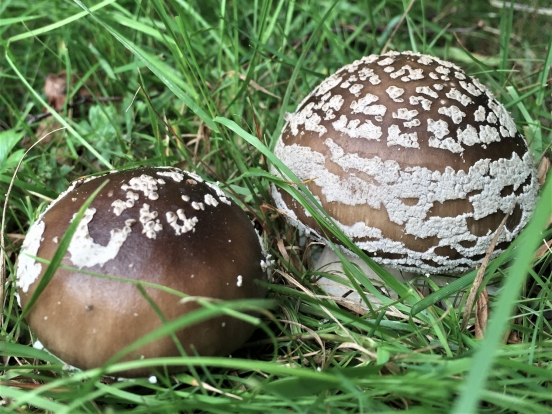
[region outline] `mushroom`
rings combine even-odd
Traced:
[[[275,148],[274,154],[302,180],[339,228],[360,248],[380,264],[405,272],[450,274],[466,272],[481,262],[505,215],[509,216],[499,238],[493,257],[501,253],[520,232],[529,220],[537,199],[538,183],[531,153],[509,114],[486,87],[454,64],[431,56],[410,52],[391,52],[383,55],[370,55],[345,66],[326,79],[301,102],[295,113],[290,115]],[[285,214],[288,221],[319,240],[324,241],[323,233],[313,217],[291,196],[273,185],[272,194],[276,207]]]
[[[18,263],[17,284],[21,307],[26,306],[48,266],[33,258],[52,259],[62,237],[81,206],[102,183],[109,180],[86,210],[72,238],[62,263],[26,317],[28,324],[44,347],[67,364],[84,370],[102,366],[120,350],[163,325],[162,316],[169,322],[200,307],[193,297],[233,300],[265,297],[265,288],[256,282],[265,279],[267,262],[259,237],[247,215],[215,185],[206,182],[197,175],[174,168],[143,167],[76,181],[69,189],[53,202],[32,226],[24,242]],[[206,356],[227,355],[243,345],[255,328],[241,319],[224,315],[175,331],[175,335],[186,353]],[[147,344],[126,355],[122,361],[180,355],[176,344],[169,335]],[[149,376],[152,370],[145,368],[119,372],[124,377]],[[184,298],[150,284],[160,285],[191,296]],[[147,295],[142,295],[135,282],[142,282]],[[182,367],[170,366],[167,372],[178,372]],[[162,315],[158,314],[148,300],[152,300]],[[119,279],[98,277],[94,274],[114,276]]]

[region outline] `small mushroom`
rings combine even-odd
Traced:
[[[120,350],[163,325],[162,319],[133,282],[144,282],[143,288],[166,320],[171,321],[198,308],[197,302],[151,286],[145,283],[161,285],[193,297],[206,297],[224,300],[263,298],[266,290],[256,282],[266,278],[266,258],[259,237],[247,215],[216,186],[205,182],[197,175],[174,168],[143,167],[79,181],[52,203],[32,226],[26,238],[18,261],[17,284],[21,305],[25,306],[36,288],[47,267],[32,256],[50,260],[59,246],[59,242],[82,204],[104,181],[109,180],[84,213],[61,264],[69,267],[59,268],[26,317],[28,324],[44,347],[66,363],[81,369],[100,367]],[[175,331],[176,336],[186,352],[205,356],[227,355],[243,345],[255,328],[241,319],[224,315]],[[181,355],[172,337],[166,336],[143,346],[127,355],[123,360]],[[150,376],[151,369],[135,369],[117,374],[125,377]],[[116,280],[94,276],[90,272],[120,278]],[[177,372],[179,367],[168,367],[168,372]]]
[[[275,148],[275,155],[302,180],[339,227],[360,248],[380,264],[408,272],[425,273],[461,273],[474,268],[481,262],[503,218],[509,215],[493,256],[500,254],[519,233],[529,220],[537,199],[538,185],[533,159],[525,141],[509,114],[486,87],[455,65],[431,56],[408,52],[392,52],[382,55],[370,55],[343,67],[325,80],[309,94],[289,117]],[[306,210],[288,194],[273,186],[272,193],[277,208],[284,212],[288,221],[320,240],[325,240],[319,226]]]

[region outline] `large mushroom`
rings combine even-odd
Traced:
[[[163,324],[162,317],[170,321],[198,308],[197,302],[145,284],[146,298],[132,281],[161,285],[190,296],[230,300],[265,297],[265,288],[256,282],[266,277],[266,260],[259,237],[247,215],[216,186],[203,181],[199,176],[174,168],[142,167],[75,182],[71,188],[54,201],[32,226],[26,238],[18,261],[17,282],[20,304],[25,307],[48,266],[32,258],[52,259],[61,239],[80,207],[103,182],[110,180],[97,195],[79,223],[62,263],[56,272],[27,315],[28,324],[44,347],[67,364],[83,369],[102,366],[119,351]],[[255,328],[241,319],[224,315],[175,331],[176,337],[187,353],[205,355],[227,355],[243,345]],[[127,355],[123,360],[180,355],[176,344],[169,335],[147,344]],[[150,375],[150,369],[135,369],[117,374],[128,377]],[[94,276],[91,272],[121,278],[116,280]],[[162,316],[148,303],[152,299]],[[182,368],[168,367],[170,373]]]
[[[505,215],[509,216],[499,238],[493,256],[500,254],[525,226],[534,208],[539,189],[532,156],[523,137],[507,111],[484,85],[455,65],[431,56],[408,52],[391,52],[383,55],[370,55],[343,67],[326,79],[301,102],[295,113],[290,115],[275,148],[275,155],[301,179],[335,222],[354,243],[380,264],[406,272],[441,274],[461,273],[474,268],[481,262]],[[277,208],[284,212],[288,221],[320,240],[325,240],[323,232],[308,212],[287,193],[273,185],[272,194]]]

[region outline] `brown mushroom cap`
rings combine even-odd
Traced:
[[[75,268],[71,270],[59,268],[27,316],[29,325],[45,348],[66,363],[82,369],[100,367],[118,351],[162,325],[162,321],[134,284],[83,274],[80,270],[162,285],[189,295],[229,300],[264,297],[265,289],[255,282],[265,278],[266,260],[257,234],[246,214],[214,185],[208,184],[196,175],[174,168],[146,167],[109,174],[86,181],[80,180],[56,200],[30,229],[23,247],[25,253],[51,260],[74,215],[85,201],[105,180],[110,180],[93,201],[78,226],[62,264]],[[176,335],[187,353],[205,355],[227,355],[244,344],[254,330],[252,325],[233,317],[222,316],[176,331]],[[27,304],[47,266],[21,253],[18,264],[17,283],[22,307]],[[194,301],[180,302],[181,297],[147,286],[146,291],[169,322],[199,307]],[[168,336],[150,343],[131,353],[124,360],[180,355],[173,340]],[[152,372],[148,369],[120,372],[121,376],[146,376]],[[169,367],[169,372],[179,371],[179,367]]]
[[[453,64],[427,55],[391,52],[380,56],[370,55],[342,68],[322,82],[299,106],[296,112],[289,117],[275,148],[275,154],[302,180],[311,180],[306,185],[328,213],[351,240],[381,264],[413,272],[462,272],[473,268],[480,263],[504,216],[510,215],[498,240],[495,256],[502,252],[526,224],[535,206],[538,187],[532,155],[509,114],[485,86]],[[277,207],[286,212],[293,224],[299,225],[323,240],[321,229],[296,201],[273,186],[272,193]]]

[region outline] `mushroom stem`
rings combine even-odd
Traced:
[[[324,272],[343,279],[343,283],[324,277],[319,278],[315,284],[330,295],[336,297],[342,297],[350,301],[364,310],[368,309],[361,297],[349,284],[339,257],[331,247],[325,246],[321,254],[314,262],[314,269]],[[451,283],[463,275],[447,276],[449,275],[423,275],[411,272],[404,271],[386,266],[381,266],[390,273],[398,280],[404,283],[408,283],[414,287],[421,295],[426,296],[433,292],[427,280],[428,277],[440,288],[441,288]],[[358,267],[365,274],[375,287],[381,291],[384,295],[394,300],[398,299],[397,294],[389,289],[379,275],[372,270],[363,260],[356,256],[346,254],[347,260]],[[382,305],[382,301],[366,291],[365,294],[373,306],[378,307]],[[495,295],[500,287],[499,283],[487,287],[489,295]],[[450,298],[455,302],[460,298],[459,294]]]

